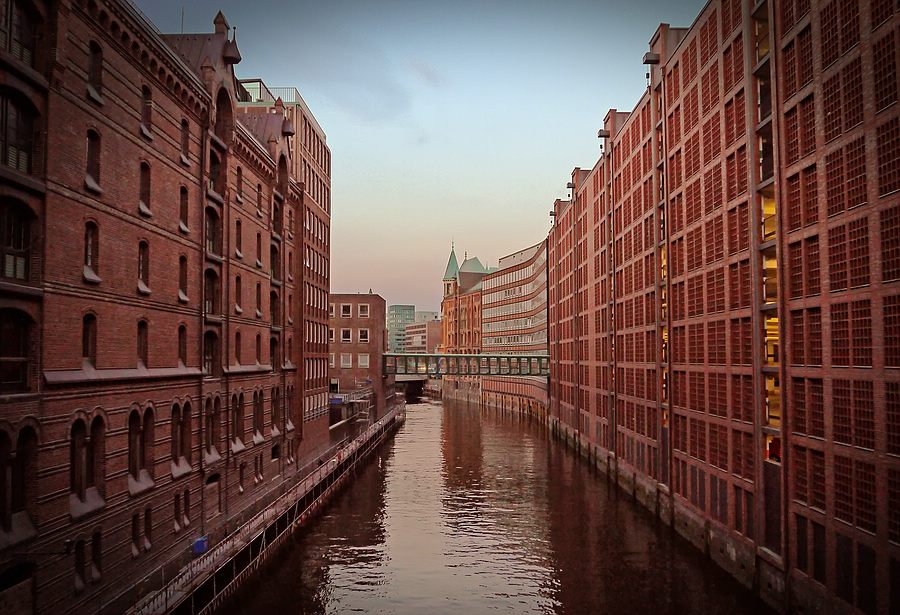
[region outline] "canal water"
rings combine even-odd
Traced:
[[[250,614],[361,613],[409,614],[536,613],[656,615],[690,613],[761,613],[766,608],[750,593],[572,453],[535,424],[474,406],[423,403],[407,405],[407,422],[360,473],[308,526],[296,532],[293,538],[223,610]]]

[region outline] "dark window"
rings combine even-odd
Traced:
[[[139,209],[140,213],[148,216],[151,212],[150,208],[151,200],[151,173],[149,164],[145,162],[141,162],[140,167]]]
[[[100,580],[102,572],[102,535],[99,529],[92,534],[91,545],[91,580],[96,583]]]
[[[188,277],[187,262],[187,257],[183,255],[179,257],[179,292],[183,299],[187,298]]]
[[[242,252],[242,224],[240,220],[237,220],[235,224],[235,247],[237,252]]]
[[[183,231],[186,231],[189,227],[189,223],[188,191],[186,187],[182,186],[180,189],[180,200],[179,219]]]
[[[153,107],[152,96],[152,92],[148,86],[142,86],[141,121],[142,127],[146,132],[150,132],[152,129],[152,111]]]
[[[241,442],[243,441],[244,428],[243,424],[244,400],[243,392],[239,395],[233,395],[232,400],[232,435],[234,440]]]
[[[273,245],[270,248],[270,274],[273,279],[277,280],[281,280],[281,272],[280,261],[277,247]]]
[[[94,186],[92,187],[98,188],[100,183],[100,173],[101,169],[100,160],[100,152],[101,142],[99,133],[90,129],[87,133],[86,148],[86,173],[88,182]]]
[[[257,184],[257,208],[258,212],[262,212],[263,198],[262,184]]]
[[[181,155],[187,160],[189,153],[190,131],[189,124],[187,120],[183,119],[181,123]]]
[[[88,221],[85,225],[84,242],[84,266],[86,269],[85,274],[91,273],[95,276],[99,275],[99,231],[96,223],[92,221]]]
[[[259,364],[261,363],[261,338],[260,334],[256,334],[255,347],[256,363]]]
[[[146,367],[148,366],[148,324],[144,319],[138,322],[137,337],[137,356],[139,365]]]
[[[2,269],[0,269],[0,278],[26,281],[29,276],[31,253],[31,229],[32,219],[31,212],[23,205],[8,201],[0,204],[0,258],[2,258]]]
[[[84,421],[80,419],[73,424],[70,434],[70,491],[83,501],[87,500],[89,491],[93,489],[95,494],[99,496],[102,491],[104,475],[105,451],[105,426],[102,418],[96,416],[91,424],[89,435]]]
[[[185,325],[180,325],[178,329],[178,353],[179,361],[182,365],[186,365],[187,361],[187,334]]]
[[[241,167],[237,167],[236,172],[236,192],[237,196],[241,199],[243,198],[243,175]]]
[[[38,23],[37,18],[26,2],[22,0],[13,0],[0,3],[0,48],[11,53],[17,59],[30,66],[34,66],[34,54],[38,41]]]
[[[241,364],[241,335],[239,330],[235,334],[235,359],[237,364]]]
[[[135,410],[130,414],[128,426],[129,460],[129,472],[134,480],[139,481],[152,480],[153,457],[153,447],[155,442],[153,409],[149,408],[144,411],[143,421],[139,412]]]
[[[29,389],[30,337],[31,321],[25,313],[12,309],[0,309],[0,393],[11,393],[24,392]]]
[[[143,291],[149,291],[149,244],[145,241],[141,241],[139,244],[138,267],[138,276],[139,288]]]
[[[203,361],[204,359],[203,369],[205,374],[214,376],[218,375],[219,365],[220,367],[218,337],[214,332],[209,331],[204,334],[204,347]]]
[[[204,309],[207,314],[221,314],[220,303],[219,281],[217,275],[213,269],[207,269],[204,274]]]
[[[219,157],[214,153],[210,153],[209,165],[208,190],[220,194],[222,193],[221,188],[221,183],[222,165]]]
[[[242,302],[242,292],[241,277],[236,275],[235,282],[235,306],[240,309]]]
[[[89,87],[93,88],[94,92],[98,95],[102,94],[103,51],[99,44],[95,41],[89,42],[89,56],[88,83]]]
[[[280,322],[279,315],[280,317],[279,304],[279,297],[277,292],[273,291],[270,294],[270,310],[271,320],[272,324],[277,326]]]
[[[15,99],[10,98],[5,94],[0,94],[0,148],[0,163],[24,173],[30,173],[32,169],[32,164],[34,129],[34,114],[26,105]]]
[[[206,248],[209,253],[215,255],[221,255],[221,229],[218,216],[213,208],[207,207],[205,211],[206,235]]]
[[[89,313],[84,315],[83,319],[82,336],[82,355],[83,361],[93,366],[96,366],[97,354],[97,320],[94,314]]]

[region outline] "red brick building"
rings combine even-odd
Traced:
[[[374,393],[376,420],[385,414],[389,404],[393,404],[394,390],[393,376],[385,378],[382,373],[383,354],[387,349],[386,302],[380,295],[369,292],[368,294],[352,293],[330,294],[329,342],[329,379],[332,393],[348,393],[371,387]]]
[[[441,307],[441,341],[440,352],[451,354],[479,354],[481,350],[481,282],[488,271],[477,257],[465,257],[463,264],[459,267],[453,247],[451,252],[442,282],[444,291]],[[469,376],[444,376],[442,380],[443,398],[454,398],[479,399],[480,378]]]
[[[505,355],[546,355],[548,350],[547,309],[547,242],[542,242],[501,258],[497,269],[485,275],[482,281],[482,353]],[[546,416],[548,401],[548,382],[546,377],[497,377],[481,376],[481,399],[483,404],[498,408],[530,412],[542,417]]]
[[[650,83],[631,112],[609,111],[600,133],[605,151],[591,170],[574,169],[571,199],[554,203],[555,224],[549,236],[550,294],[551,409],[563,432],[582,443],[635,495],[739,578],[774,603],[796,609],[845,608],[883,614],[900,609],[900,430],[900,206],[900,108],[897,103],[898,7],[886,1],[712,0],[689,28],[659,27],[644,58]]]
[[[162,565],[188,561],[190,542],[204,535],[215,543],[327,446],[327,314],[330,157],[321,131],[304,105],[265,101],[250,110],[242,105],[252,99],[233,73],[240,54],[223,15],[216,16],[213,33],[163,35],[127,2],[85,0],[57,3],[10,0],[0,28],[0,108],[4,129],[0,160],[0,536],[0,601],[26,612],[63,612],[98,608],[120,612],[135,600],[141,579]]]
[[[407,353],[430,354],[436,353],[440,345],[441,339],[441,321],[439,319],[412,323],[406,325],[403,352]]]

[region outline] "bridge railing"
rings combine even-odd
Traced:
[[[385,353],[383,357],[383,374],[388,375],[425,375],[437,377],[447,375],[525,376],[538,376],[549,377],[550,373],[549,355],[485,355]]]

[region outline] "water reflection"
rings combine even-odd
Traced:
[[[757,613],[763,609],[758,600],[653,519],[535,426],[471,406],[409,405],[407,424],[331,505],[240,594],[228,610],[252,613],[483,613],[622,613],[651,608],[657,613]]]

